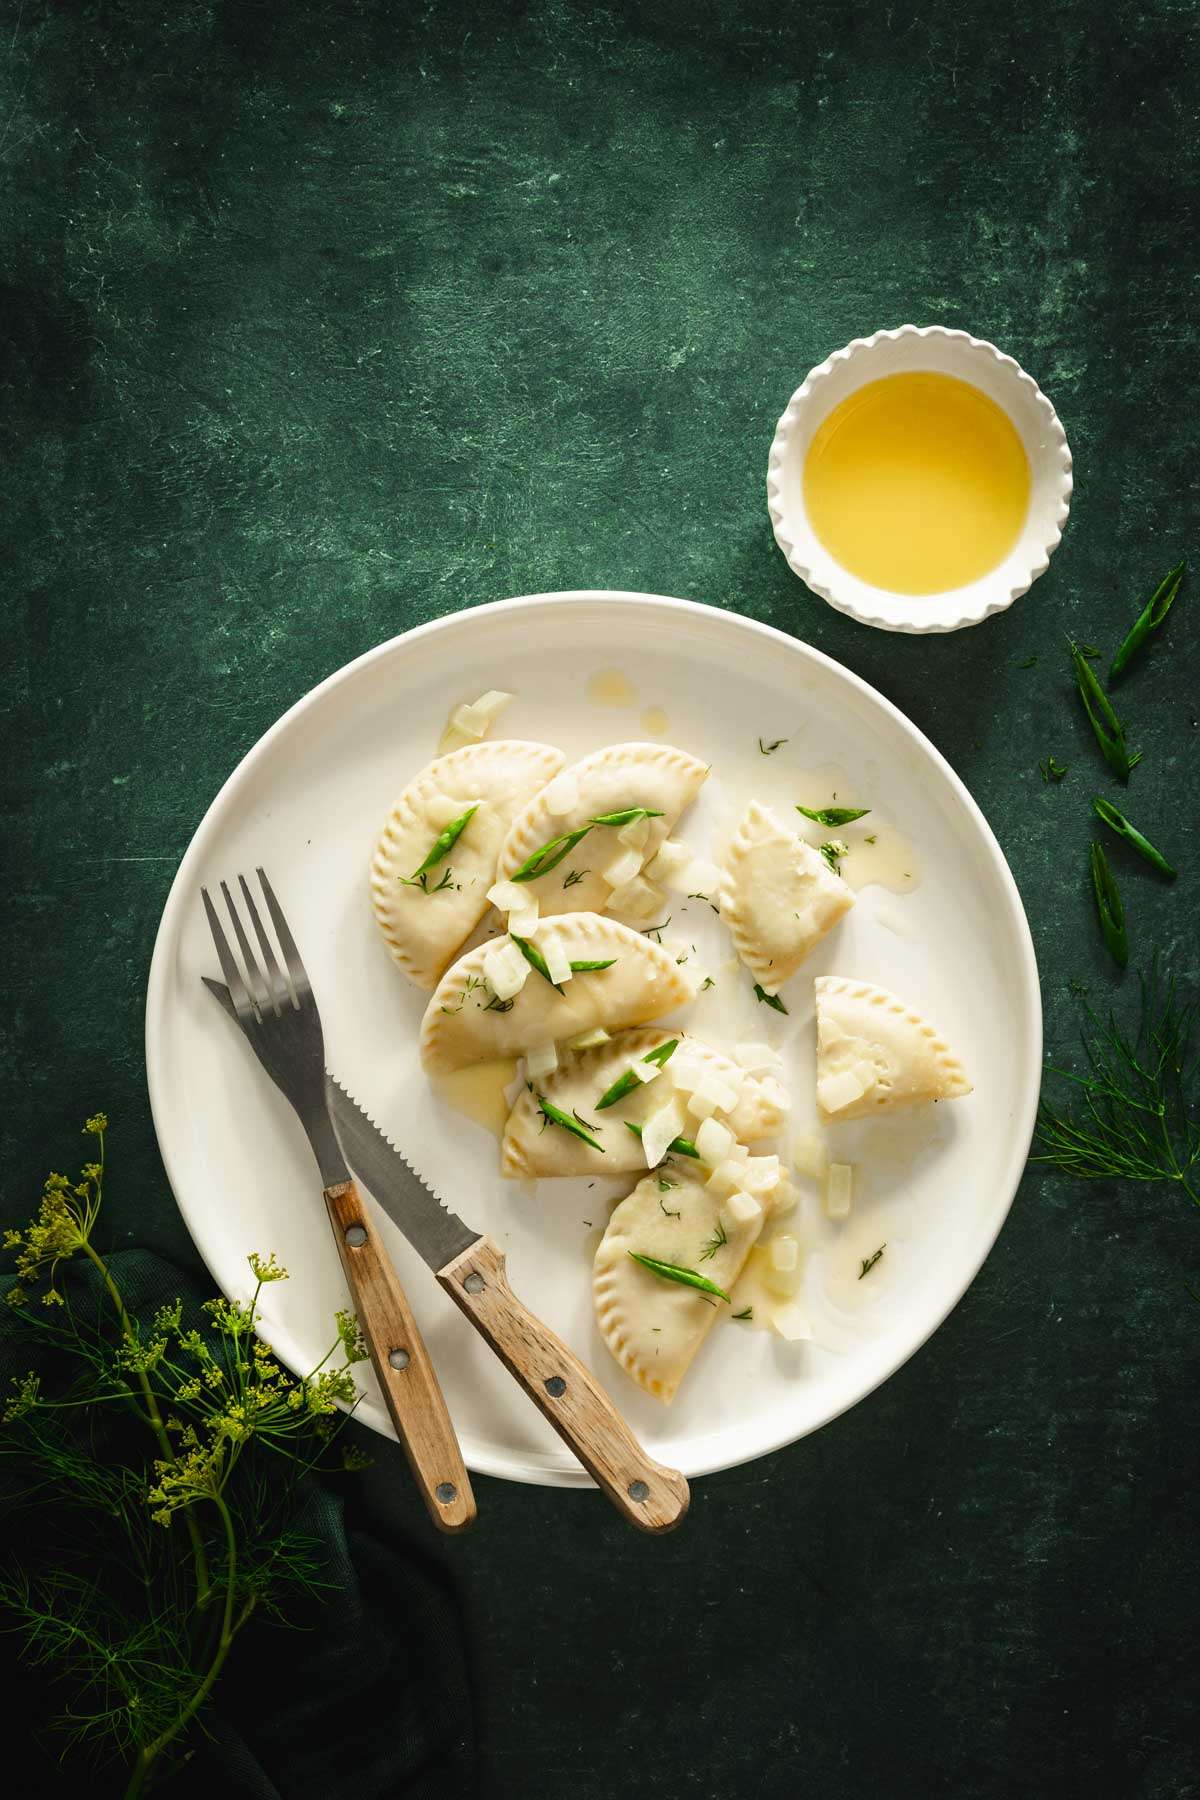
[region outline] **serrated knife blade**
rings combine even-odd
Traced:
[[[470,1228],[421,1178],[378,1125],[336,1078],[327,1074],[327,1091],[335,1129],[349,1164],[381,1206],[436,1274],[481,1238],[482,1234]]]

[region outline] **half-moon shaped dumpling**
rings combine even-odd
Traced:
[[[964,1096],[973,1090],[960,1059],[933,1025],[894,995],[878,987],[841,977],[822,977],[815,980],[817,1039],[817,1100],[824,1119],[848,1120],[907,1105]]]
[[[650,1114],[664,1105],[673,1090],[671,1060],[666,1061],[657,1077],[646,1083],[638,1081],[626,1095],[601,1111],[596,1104],[624,1074],[681,1033],[655,1027],[624,1032],[599,1047],[561,1056],[556,1071],[537,1083],[539,1095],[567,1117],[582,1116],[603,1153],[569,1131],[547,1127],[537,1101],[529,1091],[522,1092],[510,1116],[501,1144],[501,1173],[516,1179],[593,1175],[615,1175],[646,1169],[646,1160],[639,1137],[627,1128],[627,1122],[643,1124]],[[716,1050],[690,1036],[685,1039],[691,1064],[709,1068],[736,1094],[736,1103],[720,1120],[741,1144],[752,1144],[783,1129],[785,1095],[776,1081],[759,1079]]]
[[[500,854],[498,877],[510,880],[539,850],[555,844],[546,860],[555,866],[524,884],[539,903],[541,917],[574,910],[606,911],[613,890],[624,887],[658,851],[683,811],[692,803],[708,775],[707,766],[686,752],[667,745],[630,743],[605,747],[569,767],[527,805],[514,822]],[[591,820],[642,808],[661,816],[631,822],[630,826],[588,826]],[[557,850],[575,833],[582,834],[567,854],[557,861]]]
[[[615,1209],[594,1260],[593,1295],[598,1326],[609,1351],[638,1385],[668,1405],[712,1325],[731,1312],[728,1302],[648,1270],[630,1252],[701,1274],[729,1295],[761,1230],[765,1213],[751,1203],[717,1199],[701,1178],[675,1158],[668,1175],[677,1185],[664,1191],[659,1173],[648,1174]]]
[[[794,974],[816,944],[854,904],[854,894],[840,875],[835,874],[818,851],[785,826],[770,809],[756,801],[748,807],[726,855],[722,881],[717,894],[720,916],[729,928],[737,954],[766,993],[772,996]]]
[[[477,1063],[518,1055],[533,1047],[574,1037],[598,1026],[613,1028],[645,1023],[691,1000],[693,988],[670,954],[658,944],[614,920],[581,911],[540,922],[526,942],[543,965],[550,957],[575,966],[558,987],[532,965],[518,991],[500,1000],[490,984],[485,963],[511,957],[512,938],[500,938],[467,952],[447,971],[430,1000],[421,1027],[421,1059],[428,1073],[442,1073]],[[604,967],[580,968],[580,963],[597,963]]]
[[[416,985],[430,989],[488,909],[487,892],[494,879],[497,857],[515,816],[564,765],[563,753],[546,745],[514,739],[475,743],[435,759],[411,781],[392,808],[375,849],[370,872],[370,890],[375,917],[394,961]],[[454,825],[473,804],[477,808],[448,852],[425,872],[423,886],[410,883],[443,832]]]

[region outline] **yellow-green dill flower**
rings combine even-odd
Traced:
[[[159,1364],[167,1348],[166,1339],[160,1337],[145,1341],[125,1341],[117,1351],[115,1360],[120,1367],[132,1373],[149,1373]]]
[[[87,1119],[83,1129],[85,1133],[90,1133],[94,1135],[102,1135],[107,1128],[109,1122],[106,1114],[100,1112]]]
[[[251,1253],[247,1258],[250,1268],[259,1282],[265,1284],[288,1279],[288,1271],[277,1264],[275,1253],[272,1251],[266,1259],[257,1253]]]
[[[8,1292],[6,1296],[6,1303],[13,1306],[19,1306],[25,1303],[27,1296],[25,1290],[17,1283]]]
[[[4,1423],[11,1423],[31,1412],[39,1402],[40,1381],[36,1373],[31,1371],[23,1378],[12,1377],[13,1393],[7,1403],[1,1416]]]
[[[360,1472],[374,1465],[375,1459],[364,1452],[355,1445],[345,1445],[342,1450],[342,1467],[344,1471],[352,1473]]]
[[[154,1315],[153,1322],[155,1330],[165,1335],[170,1332],[179,1332],[181,1328],[182,1308],[182,1299],[177,1299],[171,1303],[161,1306]]]
[[[335,1317],[338,1335],[347,1363],[353,1363],[365,1360],[369,1353],[357,1319],[352,1311],[338,1310]]]

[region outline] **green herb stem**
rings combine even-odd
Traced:
[[[616,1104],[633,1090],[643,1085],[632,1066],[613,1083],[596,1103],[596,1110],[605,1110]],[[641,1061],[663,1067],[670,1058],[678,1044],[679,1039],[672,1039],[645,1055]]]
[[[1132,769],[1141,759],[1141,752],[1129,756],[1124,727],[1079,645],[1071,642],[1070,652],[1081,700],[1097,741],[1112,770],[1122,782],[1127,783]]]
[[[543,1116],[551,1123],[567,1131],[601,1154],[605,1153],[604,1148],[588,1130],[572,1116],[566,1114],[545,1099],[541,1094],[534,1090],[534,1099]]]
[[[628,1255],[637,1263],[660,1278],[713,1295],[727,1303],[731,1300],[728,1293],[697,1271],[673,1264],[630,1250]]]
[[[871,809],[861,809],[838,807],[832,807],[814,810],[797,804],[796,810],[808,819],[824,827],[835,828],[843,826],[868,815]]]
[[[1090,863],[1096,907],[1106,945],[1118,965],[1123,968],[1127,965],[1129,952],[1123,903],[1102,846],[1099,842],[1093,841],[1090,848]]]
[[[695,1159],[699,1159],[699,1152],[693,1141],[681,1136],[676,1138],[668,1145],[665,1154],[677,1153]],[[640,1140],[643,1135],[643,1126],[637,1122],[625,1120],[626,1128]]]
[[[1117,679],[1146,642],[1152,632],[1162,625],[1178,594],[1187,566],[1185,557],[1161,581],[1114,656],[1109,673],[1109,681]]]
[[[462,835],[481,803],[476,802],[445,828],[435,840],[424,860],[407,880],[415,883],[446,856]]]
[[[1148,862],[1170,880],[1177,879],[1177,872],[1139,830],[1111,803],[1099,796],[1093,799],[1093,809],[1097,816],[1117,834],[1122,837]]]

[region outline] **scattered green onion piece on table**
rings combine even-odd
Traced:
[[[615,1081],[596,1103],[596,1110],[604,1110],[614,1105],[635,1089],[643,1085],[631,1067]],[[642,1061],[663,1067],[678,1045],[679,1039],[672,1039],[647,1054]]]
[[[476,802],[445,828],[435,840],[424,860],[407,880],[411,882],[417,882],[421,876],[430,870],[446,856],[461,836],[480,804]]]
[[[728,1302],[730,1298],[729,1294],[707,1278],[695,1271],[629,1250],[630,1257],[647,1270],[663,1279],[694,1288]]]
[[[530,855],[509,878],[514,882],[522,883],[534,880],[556,868],[587,834],[591,828],[590,824],[551,840]]]
[[[1094,733],[1108,763],[1120,780],[1127,782],[1132,769],[1141,758],[1141,754],[1129,755],[1125,739],[1125,729],[1079,646],[1072,641],[1070,652],[1082,701]]]
[[[551,1123],[569,1132],[602,1154],[605,1154],[604,1147],[576,1119],[564,1113],[549,1102],[534,1089],[534,1098],[543,1116]]]
[[[1176,598],[1187,566],[1185,557],[1161,581],[1114,657],[1109,673],[1110,681],[1120,676],[1152,632],[1162,624]]]
[[[1124,816],[1118,809],[1105,799],[1098,797],[1092,801],[1095,814],[1116,833],[1127,840],[1141,856],[1170,880],[1177,879],[1177,872],[1162,855]]]
[[[1052,754],[1044,761],[1039,763],[1039,772],[1045,784],[1058,783],[1062,781],[1069,769],[1069,765],[1061,764]]]
[[[699,1159],[699,1152],[695,1144],[690,1140],[683,1137],[677,1137],[667,1148],[667,1154],[675,1153],[687,1156],[691,1158]],[[640,1140],[644,1134],[642,1124],[626,1120],[626,1128]]]
[[[814,810],[797,804],[796,810],[809,820],[828,828],[837,828],[868,815],[870,809],[862,809],[831,807]]]
[[[1097,911],[1105,941],[1115,961],[1123,968],[1127,965],[1129,954],[1123,904],[1102,846],[1099,842],[1093,841],[1090,850],[1090,863]]]
[[[754,992],[758,1001],[781,1013],[786,1015],[788,1010],[778,995],[768,995],[760,984],[756,983],[754,987]]]

